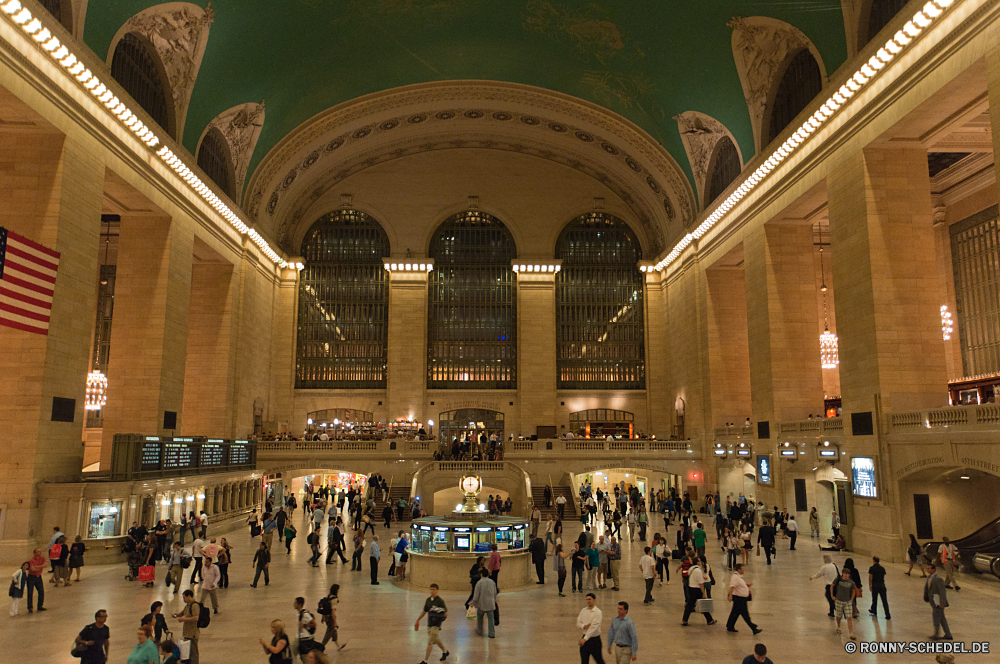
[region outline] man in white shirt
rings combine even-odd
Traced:
[[[565,508],[567,501],[566,497],[561,494],[555,499],[555,503],[557,507],[558,519],[563,521],[565,514]]]
[[[537,505],[535,505],[532,510],[530,518],[531,528],[531,537],[537,537],[538,529],[540,525],[541,513]]]
[[[206,556],[202,576],[202,593],[199,602],[204,605],[206,592],[210,596],[214,614],[219,614],[219,606],[217,594],[218,583],[221,577],[221,573],[217,565],[213,564],[212,558]]]
[[[828,555],[823,555],[824,565],[809,579],[823,578],[825,583],[824,596],[828,602],[829,610],[828,617],[834,617],[834,601],[830,595],[830,587],[833,583],[840,575],[838,568],[832,562],[832,558]]]
[[[651,548],[647,546],[644,550],[644,554],[639,561],[639,567],[644,579],[646,592],[644,600],[644,604],[648,604],[654,601],[651,594],[655,576],[655,561],[651,554]]]
[[[735,625],[738,618],[742,616],[746,623],[752,630],[754,635],[763,631],[751,620],[748,610],[748,605],[752,583],[748,584],[743,578],[743,563],[737,563],[730,580],[727,600],[734,603],[727,622],[727,631],[736,633]]]
[[[545,538],[546,546],[551,542],[555,546],[554,526],[554,522],[550,513],[548,517],[546,527],[546,534]]]
[[[601,651],[602,644],[600,636],[603,616],[601,610],[596,607],[596,596],[592,593],[586,593],[586,608],[582,609],[577,620],[577,628],[583,630],[583,634],[579,642],[581,659],[582,664],[589,664],[591,656],[597,664],[605,664]]]
[[[190,584],[193,585],[197,582],[195,578],[203,577],[202,573],[203,559],[203,547],[208,543],[199,536],[192,544],[192,555],[194,559],[194,565],[190,579]]]
[[[705,577],[700,566],[700,562],[696,562],[690,569],[688,580],[688,588],[687,601],[683,618],[682,625],[687,626],[689,617],[695,610],[697,600],[705,597],[704,590]],[[713,625],[717,623],[713,618],[710,612],[705,612],[704,614],[708,625]]]
[[[951,589],[954,581],[954,588],[957,592],[960,588],[955,580],[956,563],[958,552],[957,547],[953,544],[951,544],[949,538],[943,536],[942,540],[943,542],[939,547],[938,552],[939,558],[945,569],[946,573],[945,583],[947,588]]]
[[[788,520],[785,525],[785,528],[789,535],[790,539],[790,550],[795,550],[795,545],[798,533],[798,527],[793,514],[788,516]]]
[[[204,539],[207,535],[207,527],[209,523],[209,519],[207,513],[202,509],[199,515],[200,537]]]

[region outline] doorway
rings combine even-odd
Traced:
[[[439,413],[439,434],[441,443],[451,445],[453,438],[461,442],[467,435],[474,435],[477,441],[483,433],[491,440],[495,434],[495,441],[502,442],[504,438],[505,420],[503,412],[484,409],[466,408]]]

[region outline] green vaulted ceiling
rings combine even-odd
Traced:
[[[750,118],[733,58],[729,22],[733,16],[766,16],[789,22],[813,41],[830,73],[846,60],[846,49],[841,0],[567,0],[563,1],[515,0],[213,0],[215,18],[189,108],[183,143],[193,153],[203,128],[219,113],[239,104],[266,99],[266,120],[250,168],[251,173],[270,149],[296,126],[322,110],[363,95],[413,83],[461,79],[508,81],[547,88],[595,102],[631,120],[660,142],[689,174],[690,169],[673,116],[694,109],[725,123],[736,138],[746,159],[754,153]],[[158,3],[145,0],[89,0],[84,40],[103,59],[118,28],[134,14]]]

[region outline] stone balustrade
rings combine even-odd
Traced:
[[[890,414],[885,418],[889,433],[914,433],[921,430],[930,430],[946,428],[962,431],[980,431],[997,429],[1000,424],[1000,404],[980,404],[976,405],[957,406],[921,411]]]

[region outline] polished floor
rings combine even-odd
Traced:
[[[598,606],[604,611],[604,634],[618,600],[628,600],[640,640],[639,661],[697,664],[742,661],[757,641],[765,643],[775,664],[800,661],[933,662],[934,655],[846,655],[847,631],[837,636],[822,596],[821,580],[808,580],[822,563],[815,539],[804,537],[794,552],[788,551],[788,540],[779,541],[777,558],[772,566],[753,556],[746,577],[755,590],[750,614],[765,631],[755,638],[741,621],[738,634],[726,634],[724,623],[729,611],[724,599],[728,581],[721,550],[709,547],[718,584],[715,591],[718,625],[707,627],[699,615],[692,616],[690,628],[680,626],[683,609],[682,589],[675,575],[672,584],[655,585],[653,605],[643,606],[643,584],[637,564],[644,544],[636,540],[623,549],[622,592],[598,591]],[[374,663],[421,662],[426,641],[426,626],[417,634],[412,627],[427,594],[426,589],[398,586],[387,578],[383,564],[381,585],[370,586],[366,552],[364,573],[350,572],[350,565],[308,566],[305,538],[297,539],[290,556],[275,543],[270,587],[250,588],[253,545],[246,530],[227,534],[235,547],[230,589],[219,590],[221,610],[201,636],[201,656],[203,664],[267,661],[258,644],[274,617],[294,624],[293,597],[303,595],[311,609],[331,583],[340,583],[339,633],[347,645],[332,661],[361,664]],[[23,601],[19,618],[8,618],[6,608],[0,615],[0,642],[4,643],[2,662],[78,662],[68,653],[75,635],[100,607],[108,610],[112,641],[110,662],[123,663],[135,644],[134,629],[152,601],[163,600],[169,615],[182,602],[162,584],[162,568],[158,568],[158,585],[150,590],[124,579],[125,566],[86,566],[82,583],[57,588],[46,582],[46,613],[27,615]],[[571,593],[568,578],[564,597],[558,597],[553,575],[545,585],[500,594],[501,620],[495,641],[475,636],[474,622],[463,617],[465,594],[443,593],[450,611],[441,633],[454,662],[578,662],[576,616],[584,604],[583,595]],[[932,632],[930,611],[922,599],[922,579],[904,576],[905,566],[889,564],[887,582],[892,621],[869,618],[867,587],[855,633],[861,641],[925,641]],[[1000,585],[994,579],[963,576],[961,593],[950,592],[947,616],[956,640],[992,642],[994,652],[1000,652],[1000,630],[996,619]],[[958,655],[955,662],[990,661],[991,655]],[[855,557],[865,579],[870,561]],[[578,525],[567,530],[568,539],[579,533]],[[837,555],[838,566],[847,556]]]

